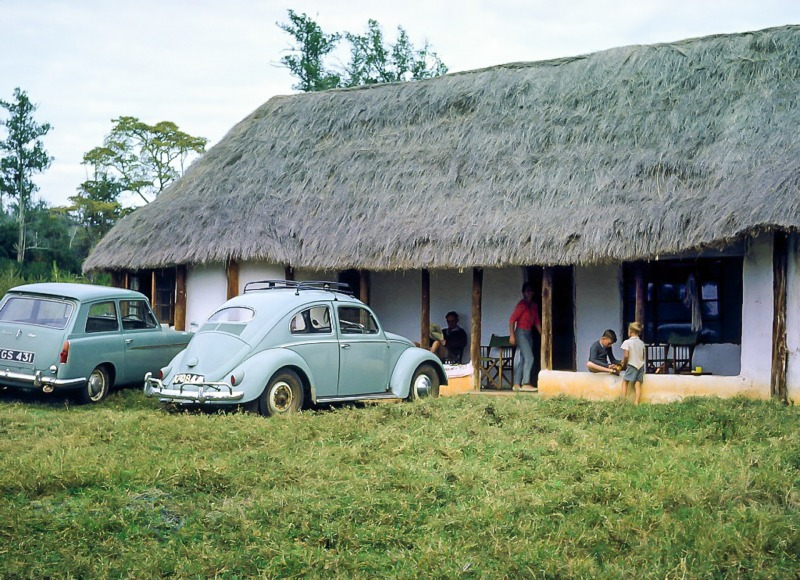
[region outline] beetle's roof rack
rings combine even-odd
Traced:
[[[302,290],[321,290],[346,294],[352,296],[353,293],[348,284],[339,282],[329,281],[306,281],[284,280],[263,280],[249,282],[245,284],[244,293],[255,291],[278,289],[295,289],[297,294]]]

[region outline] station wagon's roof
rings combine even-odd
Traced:
[[[17,286],[9,290],[9,293],[39,294],[74,299],[82,301],[88,301],[106,298],[124,298],[139,299],[146,298],[140,293],[135,291],[111,287],[95,285],[71,283],[37,283]]]

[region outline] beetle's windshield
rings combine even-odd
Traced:
[[[252,309],[244,307],[227,307],[216,312],[209,317],[208,322],[234,322],[245,323],[253,319],[255,313]]]
[[[11,322],[31,324],[59,329],[65,329],[73,310],[73,304],[69,302],[32,297],[12,296],[0,307],[0,322]]]

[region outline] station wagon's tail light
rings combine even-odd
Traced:
[[[62,349],[59,356],[59,362],[64,365],[67,361],[69,352],[69,342],[68,340],[63,343]]]

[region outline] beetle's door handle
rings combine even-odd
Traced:
[[[346,344],[341,344],[341,348],[344,349],[349,349],[351,345],[344,343]]]

